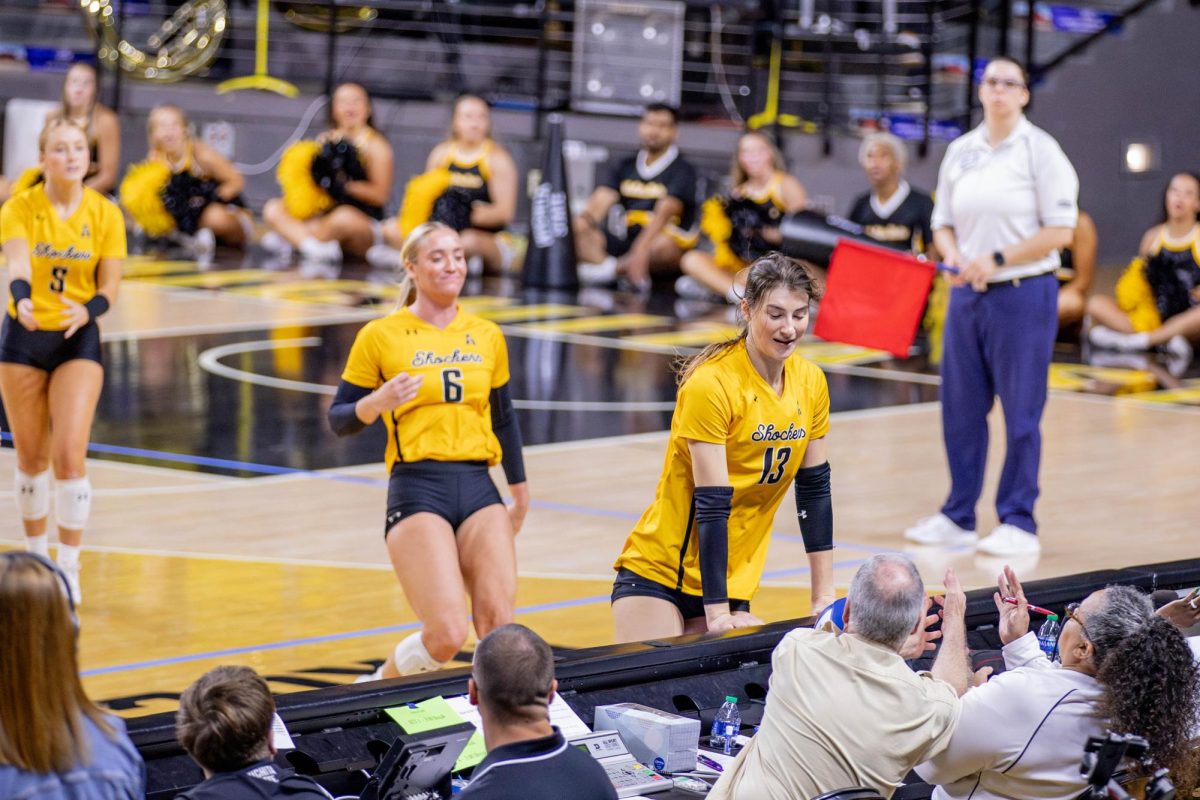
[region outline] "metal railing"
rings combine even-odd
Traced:
[[[0,62],[25,60],[32,70],[61,64],[75,53],[94,53],[106,64],[122,63],[142,80],[219,81],[266,75],[310,92],[327,92],[339,80],[355,80],[380,97],[443,100],[465,91],[481,94],[500,106],[534,111],[573,108],[580,94],[576,38],[601,35],[584,14],[603,0],[529,0],[515,3],[492,0],[297,0],[256,4],[226,0],[84,0],[49,0],[0,0]],[[723,0],[719,2],[678,2],[679,23],[672,31],[643,30],[648,43],[659,34],[677,37],[677,95],[685,117],[726,121],[738,125],[790,127],[824,135],[827,148],[834,132],[886,127],[925,146],[932,140],[952,138],[972,123],[977,69],[987,56],[1011,54],[1029,63],[1036,81],[1155,0],[1055,0],[1054,5],[1018,0]],[[610,68],[638,71],[652,49],[626,41]],[[187,49],[208,51],[205,59],[190,58],[193,71],[182,76],[174,58]],[[622,10],[662,5],[662,0],[623,0]]]

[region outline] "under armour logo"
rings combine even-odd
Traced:
[[[89,225],[85,224],[82,227],[80,236],[85,237],[91,237],[90,229]]]
[[[801,508],[798,512],[798,518],[802,520],[807,519],[807,511]]]
[[[466,344],[471,345],[475,345],[476,343],[472,336],[468,332],[465,339]]]

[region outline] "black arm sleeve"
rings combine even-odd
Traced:
[[[694,489],[693,500],[697,534],[703,598],[705,604],[727,602],[728,538],[728,522],[731,512],[732,486],[699,486]]]
[[[357,433],[367,426],[358,417],[356,411],[356,405],[359,400],[371,394],[372,390],[342,380],[339,384],[335,397],[328,413],[328,420],[331,428],[337,436],[346,436]]]
[[[798,518],[807,553],[830,550],[833,548],[833,522],[830,477],[832,472],[827,462],[814,467],[801,468],[795,477],[794,487]]]
[[[522,449],[522,438],[518,420],[513,406],[508,383],[492,390],[490,400],[493,430],[500,444],[502,452],[501,462],[507,482],[511,485],[525,482],[526,478]]]

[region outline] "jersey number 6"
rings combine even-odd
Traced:
[[[791,454],[791,447],[781,447],[777,449],[768,446],[764,452],[762,473],[757,484],[776,484],[782,479],[786,466]]]
[[[447,368],[442,371],[443,395],[444,402],[449,403],[460,403],[463,401],[464,389],[462,382],[463,376],[462,370],[455,368]]]

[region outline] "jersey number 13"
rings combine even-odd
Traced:
[[[764,452],[763,459],[763,469],[757,484],[776,484],[781,480],[784,474],[786,465],[790,457],[792,449],[791,447],[781,447],[777,449],[773,447],[767,447]]]

